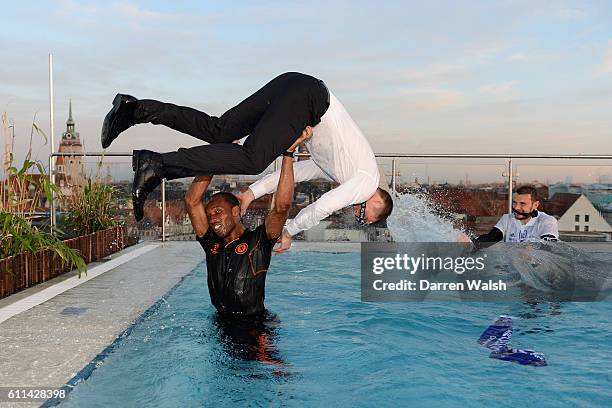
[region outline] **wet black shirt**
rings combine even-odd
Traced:
[[[212,228],[208,229],[204,236],[196,238],[206,253],[206,260],[208,275],[207,280],[211,301],[220,314],[228,316],[243,316],[264,313],[265,281],[271,258],[272,248],[276,240],[268,239],[264,223],[253,231],[246,229],[240,238],[225,245],[224,240],[215,235]]]

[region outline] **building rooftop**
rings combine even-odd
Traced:
[[[572,205],[580,198],[581,194],[571,193],[555,193],[550,200],[546,200],[542,202],[542,209],[545,213],[559,217],[563,216]]]

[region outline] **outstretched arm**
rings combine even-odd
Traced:
[[[293,158],[285,156],[283,157],[276,194],[273,198],[274,204],[271,210],[266,217],[265,222],[267,235],[269,239],[277,239],[281,234],[293,200],[294,188],[295,183],[294,179]],[[302,133],[296,140],[287,150],[289,152],[294,152],[299,145],[312,137],[313,132],[311,127],[307,126]]]
[[[474,241],[475,248],[480,249],[487,248],[492,245],[503,240],[504,236],[503,232],[497,227],[493,227],[490,232],[479,236]]]
[[[203,202],[203,197],[212,179],[212,176],[197,176],[193,181],[185,197],[185,202],[188,214],[195,232],[198,237],[204,236],[209,226]]]
[[[310,229],[324,219],[336,211],[353,204],[357,204],[365,201],[373,195],[379,185],[374,178],[364,172],[359,172],[355,176],[338,186],[322,195],[318,200],[304,208],[286,225],[286,231],[289,236],[295,235],[301,231]]]
[[[293,158],[284,156],[283,157],[280,176],[277,190],[275,196],[273,197],[274,205],[266,217],[265,222],[267,235],[269,239],[275,239],[280,236],[289,212],[293,199],[294,187]]]

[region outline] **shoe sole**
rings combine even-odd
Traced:
[[[135,174],[134,175],[134,182],[136,178],[136,172],[138,168],[139,161],[138,159],[138,155],[137,151],[133,151],[132,160],[132,168]],[[132,188],[132,202],[133,208],[136,208],[135,203],[137,199],[135,195],[135,186],[133,181]],[[140,220],[137,218],[135,213],[134,212],[134,216],[137,222],[139,222],[142,218]]]
[[[138,156],[136,149],[134,152],[133,150],[132,161],[132,168],[135,173],[138,167]]]
[[[109,147],[113,140],[108,141],[107,139],[111,129],[111,123],[110,117],[114,115],[118,112],[122,98],[118,93],[114,98],[112,103],[113,107],[107,114],[104,121],[103,126],[102,135],[101,139],[102,147],[105,148]]]

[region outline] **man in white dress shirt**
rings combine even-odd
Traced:
[[[260,174],[277,156],[294,154],[287,151],[304,131],[315,130],[310,145],[313,161],[297,163],[295,167],[295,178],[299,181],[322,177],[338,182],[340,186],[324,195],[317,202],[302,211],[283,233],[283,250],[288,248],[291,236],[302,230],[310,228],[335,211],[345,206],[354,205],[356,217],[361,224],[368,224],[386,219],[391,212],[393,203],[389,194],[378,187],[379,175],[374,155],[366,139],[340,103],[328,90],[323,81],[308,75],[290,71],[275,78],[237,105],[218,117],[191,108],[149,99],[137,99],[130,95],[118,94],[113,101],[113,106],[104,119],[101,136],[101,144],[105,149],[126,129],[139,123],[149,123],[163,125],[205,141],[210,144],[160,154],[149,150],[134,150],[132,165],[135,173],[132,194],[134,213],[137,220],[143,219],[146,196],[165,179],[222,174]],[[258,195],[273,191],[279,181],[276,174],[270,186],[270,178],[264,180],[255,190]],[[243,207],[248,206],[250,195],[241,195]],[[248,135],[243,145],[231,143]]]
[[[281,246],[274,252],[279,253],[290,248],[293,235],[311,228],[336,211],[349,206],[353,206],[353,212],[359,224],[364,225],[381,221],[389,216],[393,207],[393,202],[389,193],[379,187],[380,175],[374,154],[370,145],[357,125],[337,98],[329,91],[330,102],[328,108],[321,118],[321,122],[312,128],[313,136],[305,142],[312,159],[298,162],[294,165],[295,183],[315,179],[325,179],[341,185],[325,193],[316,201],[303,209],[286,226],[281,237]],[[276,189],[281,172],[277,171],[264,177],[251,185],[248,189],[239,194],[243,214],[252,201],[266,194],[273,193]]]

